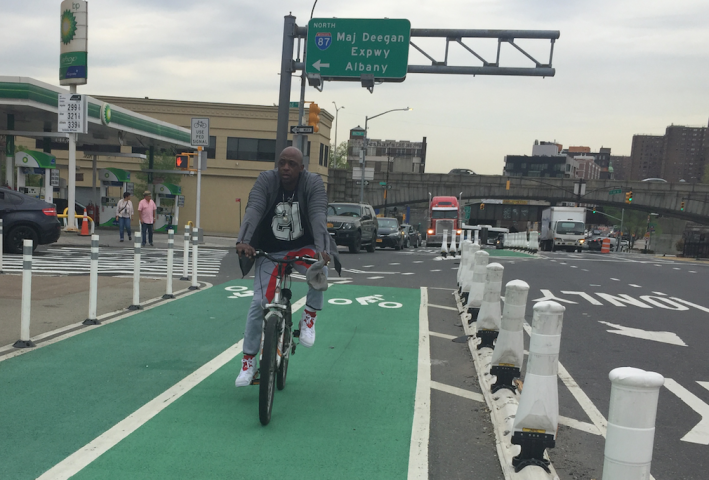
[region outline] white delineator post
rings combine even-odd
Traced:
[[[135,232],[134,237],[134,263],[133,286],[133,303],[127,308],[130,310],[139,310],[143,307],[140,306],[140,274],[141,252],[141,232]]]
[[[655,431],[655,423],[660,389],[664,383],[664,377],[657,373],[630,367],[622,367],[610,371],[609,378],[612,383],[605,448],[602,480],[647,480],[651,478],[650,473]]]
[[[30,338],[31,297],[32,260],[33,248],[33,241],[24,239],[23,242],[23,264],[22,287],[21,318],[21,326],[20,339],[12,345],[16,348],[24,348],[35,347],[34,343]]]
[[[190,237],[190,233],[189,224],[185,225],[184,240],[183,263],[183,272],[182,276],[179,280],[185,281],[190,279],[188,274],[189,264]]]
[[[467,305],[469,298],[469,294],[473,279],[474,259],[475,252],[480,251],[480,246],[474,243],[470,240],[467,241],[471,243],[467,254],[467,260],[465,264],[464,270],[461,276],[461,303],[463,306]]]
[[[558,423],[558,392],[557,383],[558,363],[564,307],[555,301],[542,301],[534,306],[532,329],[530,336],[529,356],[523,388],[513,426],[512,444],[521,445],[521,452],[512,461],[516,472],[530,465],[539,466],[549,473],[548,465],[549,461],[544,458],[544,449],[554,447]]]
[[[168,231],[168,246],[167,257],[166,294],[163,295],[162,299],[171,299],[175,298],[172,288],[173,274],[173,266],[174,244],[174,230],[170,229]]]
[[[1,218],[0,220],[0,274],[3,274],[3,225],[3,221]]]
[[[188,290],[195,290],[199,289],[198,278],[197,280],[198,262],[198,235],[199,229],[194,227],[193,231],[192,242],[192,283]]]
[[[97,284],[98,280],[98,269],[99,247],[99,235],[92,235],[91,240],[90,274],[89,303],[88,316],[83,323],[85,325],[97,325],[101,323],[97,320],[97,302],[98,288]]]
[[[495,340],[498,336],[501,324],[501,312],[500,297],[504,267],[498,263],[492,263],[486,266],[486,282],[484,288],[483,298],[477,320],[477,329],[476,336],[481,340],[477,347],[478,349],[485,348],[493,349]]]
[[[474,253],[473,275],[468,296],[467,311],[471,316],[470,322],[476,322],[484,295],[484,291],[487,273],[486,268],[489,261],[489,254],[481,249]]]
[[[456,242],[456,238],[457,234],[456,230],[453,230],[452,233],[450,246],[449,250],[452,256],[455,257],[457,253]]]
[[[441,257],[446,258],[448,253],[447,240],[447,236],[448,232],[447,229],[443,229],[443,234],[441,246]]]
[[[479,230],[474,230],[474,238],[473,242],[476,244],[479,244]]]
[[[470,248],[473,244],[468,240],[461,240],[460,250],[461,254],[460,257],[461,259],[459,267],[457,271],[457,279],[458,293],[460,294],[462,290],[462,276],[465,271],[470,260]]]
[[[523,325],[529,286],[526,282],[519,280],[514,280],[507,283],[505,289],[505,297],[500,330],[492,356],[490,374],[496,377],[496,382],[490,387],[493,393],[503,388],[515,391],[516,387],[513,383],[514,378],[520,378],[520,373],[523,362],[524,340]]]

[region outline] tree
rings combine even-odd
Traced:
[[[705,165],[704,172],[701,178],[701,183],[708,184],[709,184],[709,157],[707,160],[707,164]]]
[[[341,142],[335,149],[331,149],[330,151],[329,168],[338,169],[346,169],[348,164],[347,163],[347,150],[348,142]]]

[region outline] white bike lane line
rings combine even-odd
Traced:
[[[421,287],[419,318],[418,367],[413,422],[409,455],[408,480],[427,480],[429,472],[428,449],[430,430],[431,390],[431,372],[429,326],[428,321],[428,292],[426,287]]]
[[[163,393],[146,404],[88,444],[69,456],[39,477],[38,480],[63,480],[71,478],[150,420],[167,407],[198,385],[204,380],[232,360],[242,352],[243,338],[235,344]],[[306,297],[304,296],[291,305],[294,314],[305,305]]]

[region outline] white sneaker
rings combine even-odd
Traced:
[[[316,317],[311,315],[306,311],[304,311],[303,317],[300,322],[300,332],[299,336],[300,344],[305,347],[309,348],[313,346],[316,337],[315,326]]]
[[[256,372],[255,361],[254,363],[255,358],[253,357],[248,359],[242,358],[242,368],[235,382],[235,386],[238,387],[246,386],[250,385]]]

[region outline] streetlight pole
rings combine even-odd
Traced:
[[[368,139],[367,130],[368,120],[373,119],[391,112],[398,111],[408,111],[412,108],[406,107],[407,108],[395,109],[389,110],[371,117],[365,117],[365,131],[364,146],[360,160],[361,168],[361,175],[360,198],[360,203],[364,203],[364,189],[365,175],[366,155],[368,144]]]
[[[339,109],[344,109],[345,107],[343,106],[338,108],[335,101],[331,102],[335,105],[336,112],[335,127],[335,151],[332,158],[336,158],[338,144],[337,141],[338,119]]]

